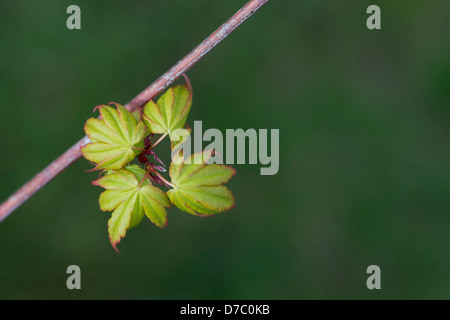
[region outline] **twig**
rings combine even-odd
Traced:
[[[270,0],[251,0],[218,29],[208,37],[199,45],[157,80],[134,98],[125,106],[128,110],[132,111],[141,106],[164,90],[189,69],[242,23],[252,15],[263,5]],[[23,186],[8,198],[0,207],[0,222],[4,219],[18,207],[60,173],[64,170],[81,156],[81,148],[90,142],[89,137],[85,136]]]

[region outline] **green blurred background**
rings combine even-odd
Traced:
[[[169,227],[162,230],[145,221],[129,232],[116,253],[109,244],[106,225],[109,214],[100,211],[97,202],[101,189],[90,184],[98,174],[84,172],[92,167],[84,158],[75,163],[0,224],[0,299],[309,299],[450,298],[450,147],[450,86],[449,1],[329,1],[271,1],[188,72],[194,87],[194,103],[187,123],[202,119],[204,128],[280,128],[280,170],[276,176],[259,176],[259,165],[234,165],[238,172],[229,185],[238,203],[232,211],[202,220],[173,208],[169,210]],[[244,4],[244,0],[70,1],[3,0],[0,4],[0,149],[0,198],[4,199],[84,135],[83,126],[94,106],[112,101],[125,103],[160,76]],[[82,291],[66,289],[66,267],[74,263],[82,268]],[[366,7],[378,3],[382,12],[382,29],[371,31],[366,28]],[[71,3],[81,6],[82,30],[66,29],[66,9]],[[366,289],[366,268],[373,263],[381,267],[382,290]]]

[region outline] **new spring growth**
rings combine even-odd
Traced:
[[[111,244],[118,252],[117,245],[130,229],[140,223],[144,216],[157,226],[162,228],[168,225],[166,208],[173,205],[184,211],[196,216],[210,216],[230,209],[235,205],[234,197],[225,185],[235,173],[234,168],[221,164],[207,164],[214,154],[212,149],[193,154],[178,162],[169,164],[168,177],[163,177],[167,172],[166,166],[160,159],[155,148],[167,137],[172,141],[171,148],[177,145],[174,134],[177,129],[183,129],[192,103],[192,88],[186,76],[187,84],[170,88],[155,102],[151,100],[142,108],[132,114],[118,103],[115,108],[105,105],[97,106],[101,117],[88,119],[84,130],[92,142],[82,148],[83,156],[95,164],[94,170],[101,170],[104,175],[92,183],[106,189],[99,197],[100,210],[113,212],[108,222],[108,231]],[[131,163],[136,159],[138,163]]]

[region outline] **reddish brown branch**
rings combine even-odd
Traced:
[[[199,45],[157,80],[134,98],[124,107],[131,111],[141,106],[164,90],[169,86],[233,31],[243,22],[258,10],[262,6],[269,0],[251,0],[225,23],[213,33],[209,36]],[[80,148],[91,142],[86,135],[63,154],[7,199],[0,207],[0,222],[36,192],[44,186],[75,161],[81,156]]]

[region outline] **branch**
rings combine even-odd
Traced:
[[[157,80],[134,98],[125,106],[128,110],[132,111],[141,106],[164,90],[202,58],[213,48],[231,33],[242,23],[257,11],[257,10],[269,0],[251,0],[227,21],[193,50]],[[89,137],[85,136],[23,186],[0,205],[0,222],[4,219],[31,196],[74,162],[81,156],[81,148],[90,142]]]

